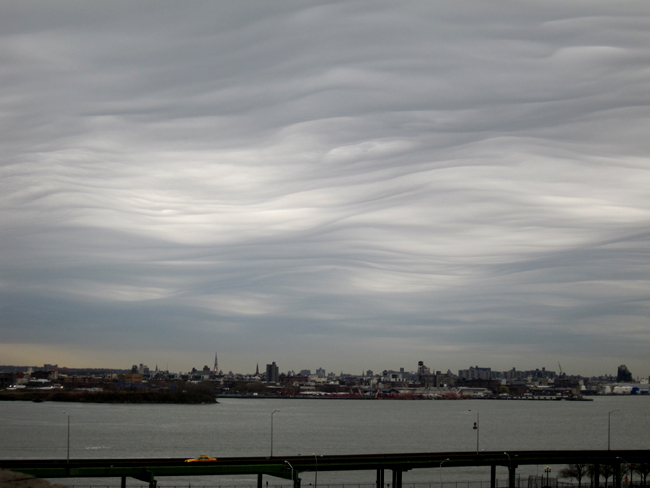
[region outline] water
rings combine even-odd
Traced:
[[[390,401],[259,399],[222,399],[216,405],[119,405],[63,403],[0,402],[0,457],[4,459],[34,458],[65,459],[67,455],[67,422],[70,415],[70,458],[195,457],[203,453],[216,457],[245,456],[269,456],[271,449],[271,422],[273,417],[273,456],[421,452],[476,451],[477,437],[473,425],[479,416],[479,450],[506,451],[534,449],[606,449],[608,440],[608,412],[616,410],[611,416],[611,449],[650,449],[650,397],[627,396],[623,397],[595,397],[593,402],[499,401],[473,400],[445,401]],[[411,471],[404,473],[404,483],[468,480],[489,480],[489,468],[472,468]],[[254,477],[194,477],[182,480],[166,478],[159,479],[159,485],[242,485],[255,483]],[[351,482],[372,484],[376,473],[369,472],[319,473],[318,484]],[[543,472],[544,467],[528,466],[517,470],[522,477]],[[83,480],[85,484],[118,486],[119,479]],[[313,472],[301,475],[304,487],[313,481]],[[81,480],[56,480],[57,484],[80,485]],[[280,479],[266,477],[270,485],[283,483]],[[505,469],[497,475],[505,480]]]

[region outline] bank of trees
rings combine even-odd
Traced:
[[[620,474],[620,485],[647,486],[647,478],[650,473],[650,463],[633,463],[629,464],[622,464]],[[595,466],[591,464],[569,464],[568,466],[559,471],[559,478],[575,479],[578,483],[579,488],[587,481],[592,488],[596,477]],[[598,473],[602,484],[606,487],[611,477],[613,482],[614,471],[611,465],[607,464],[600,464]],[[633,475],[638,475],[638,479]],[[627,483],[625,482],[627,476]]]
[[[581,464],[570,464],[559,472],[559,477],[564,478],[573,479],[577,480],[579,488],[582,486],[582,480],[585,479],[591,478],[593,469],[593,465]]]
[[[55,390],[37,389],[23,389],[11,391],[0,392],[0,400],[77,402],[90,403],[154,403],[187,404],[215,403],[216,399],[213,390],[213,385],[209,382],[192,383],[188,382],[180,382],[161,385],[118,387],[114,385],[104,390],[96,389],[59,389]]]

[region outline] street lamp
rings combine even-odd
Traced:
[[[610,449],[611,429],[611,414],[620,410],[616,409],[611,411],[608,414],[608,452]]]
[[[547,481],[546,486],[549,487],[549,475],[551,471],[551,467],[550,466],[546,466],[545,470],[544,470],[546,474]]]
[[[271,413],[271,457],[273,457],[273,415],[281,410],[277,409]]]
[[[314,483],[314,487],[317,488],[317,484],[318,466],[317,456],[314,452],[312,455],[314,456],[315,460],[315,474]]]
[[[67,411],[63,411],[62,413],[67,415],[67,463],[69,463],[70,459],[70,415],[65,412]]]
[[[440,469],[439,473],[439,482],[441,488],[442,486],[442,473],[441,469]],[[450,460],[451,459],[447,458],[440,463],[440,467],[441,468],[443,463]]]
[[[507,456],[509,461],[508,466],[508,471],[509,479],[511,479],[513,484],[510,486],[514,486],[515,480],[515,476],[514,472],[510,455],[506,452],[504,450],[504,455],[506,455]],[[515,457],[519,456],[516,454],[514,454],[514,458]]]
[[[476,421],[474,425],[473,429],[476,430],[476,443],[477,445],[476,450],[477,456],[479,453],[479,432],[480,428],[479,421],[479,412],[476,412]],[[471,408],[469,411],[472,412]]]
[[[288,462],[290,461],[285,460],[284,463],[286,463],[291,469],[291,479],[294,483],[295,485],[294,476],[294,470],[293,466]]]

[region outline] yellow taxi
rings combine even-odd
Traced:
[[[196,458],[188,459],[185,460],[186,463],[195,462],[212,462],[217,461],[217,458],[215,458],[202,454]]]

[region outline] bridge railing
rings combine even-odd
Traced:
[[[402,482],[402,488],[490,488],[490,481],[449,481],[445,482],[416,482],[412,483]],[[168,485],[159,482],[157,488],[257,488],[257,483],[226,484],[204,485],[200,484]],[[340,483],[334,484],[318,483],[318,488],[377,488],[376,483]],[[103,484],[91,485],[86,485],[76,484],[74,485],[64,485],[68,488],[120,488],[120,485],[107,485]],[[293,488],[293,484],[265,484],[263,488]],[[497,488],[507,488],[508,484],[507,479],[503,479],[500,483],[497,479]],[[139,484],[129,484],[126,488],[149,488],[149,485]],[[312,483],[302,483],[302,488],[314,488]],[[515,488],[529,488],[518,483]],[[383,488],[392,488],[390,483],[386,483]],[[556,487],[559,488],[569,488],[567,487]]]
[[[446,481],[425,483],[427,482],[402,483],[402,488],[490,488],[490,481]],[[561,482],[554,479],[550,479],[542,485],[536,486],[530,484],[530,479],[521,480],[518,476],[516,482],[516,488],[570,488],[579,488],[577,483]],[[191,484],[175,485],[158,484],[158,488],[257,488],[256,483],[229,484],[202,485],[189,483]],[[323,484],[319,483],[317,488],[377,488],[375,483],[355,483]],[[100,484],[94,485],[77,484],[73,485],[65,485],[69,488],[120,488],[120,485],[106,485]],[[263,488],[293,488],[292,484],[265,484]],[[496,488],[508,488],[508,479],[496,479]],[[149,488],[149,485],[129,484],[127,488]],[[613,483],[600,482],[600,488],[613,488]],[[645,488],[642,484],[633,483],[626,488]],[[588,481],[582,483],[581,488],[594,488]],[[313,488],[313,483],[303,483],[302,488]],[[391,488],[390,484],[386,483],[383,488]]]
[[[411,483],[407,482],[402,482],[402,488],[490,488],[490,481],[446,481],[442,482],[415,482]],[[200,484],[170,485],[159,483],[157,488],[257,488],[257,484],[244,482],[240,484],[226,484],[204,485]],[[318,488],[377,488],[376,483],[342,483],[334,484],[318,483]],[[69,488],[120,488],[120,485],[86,485],[77,484],[73,485],[65,485]],[[265,484],[263,488],[293,488],[293,484]],[[501,480],[497,479],[497,488],[508,488],[508,480],[504,478]],[[149,488],[149,485],[133,485],[129,484],[126,488]],[[517,478],[516,488],[528,488],[528,486],[520,482],[519,478]],[[312,483],[302,483],[302,488],[314,488]],[[559,485],[551,488],[572,488],[572,485],[563,486]],[[392,488],[390,483],[385,483],[383,488]],[[590,488],[586,486],[582,488]]]

